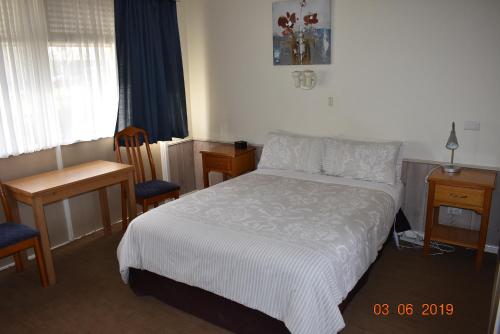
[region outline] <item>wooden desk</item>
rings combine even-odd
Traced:
[[[204,186],[206,189],[209,185],[209,179],[208,175],[210,171],[222,172],[225,181],[227,176],[235,177],[255,169],[255,147],[248,146],[246,149],[235,149],[233,144],[223,144],[216,146],[207,151],[199,151],[202,155],[203,174]]]
[[[429,244],[431,240],[442,242],[469,248],[477,249],[476,260],[476,269],[480,269],[482,262],[488,227],[492,196],[492,192],[495,186],[496,171],[494,171],[464,168],[458,173],[453,174],[444,172],[440,167],[432,172],[428,179],[429,183],[424,245],[424,255],[429,254]],[[481,225],[479,231],[471,230],[439,224],[439,208],[441,205],[472,210],[481,215]]]
[[[130,210],[130,221],[136,216],[135,196],[133,175],[134,166],[106,161],[94,161],[79,165],[5,182],[6,195],[15,220],[20,221],[17,201],[30,205],[33,209],[36,226],[40,233],[42,250],[44,257],[50,286],[56,283],[56,278],[43,206],[47,204],[92,191],[98,190],[105,235],[111,233],[111,228],[106,187],[118,183],[126,189]]]

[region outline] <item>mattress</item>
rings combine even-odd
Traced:
[[[128,268],[143,269],[192,286],[198,287],[262,312],[284,322],[291,333],[334,333],[340,331],[345,325],[338,306],[374,260],[388,235],[401,200],[402,187],[322,175],[276,170],[257,170],[165,204],[138,217],[130,224],[118,247],[119,270],[125,283],[128,279]]]

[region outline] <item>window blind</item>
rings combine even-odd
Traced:
[[[118,104],[118,90],[114,27],[114,11],[113,0],[0,0],[0,158],[44,149],[60,145],[112,136],[115,127]]]
[[[94,40],[110,43],[114,43],[114,14],[113,1],[91,0],[45,0],[47,20],[48,37],[50,42],[62,42],[67,43]]]

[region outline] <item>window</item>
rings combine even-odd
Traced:
[[[0,157],[4,157],[80,141],[112,136],[114,131],[118,102],[118,89],[115,46],[113,0],[32,0],[28,1],[10,0],[0,0]]]

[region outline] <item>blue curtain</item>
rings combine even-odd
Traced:
[[[183,138],[188,136],[186,106],[183,71],[175,1],[171,0],[115,0],[115,23],[116,45],[119,81],[119,107],[116,128],[117,132],[129,126],[133,126],[145,129],[149,135],[151,143],[170,140],[174,137]]]

